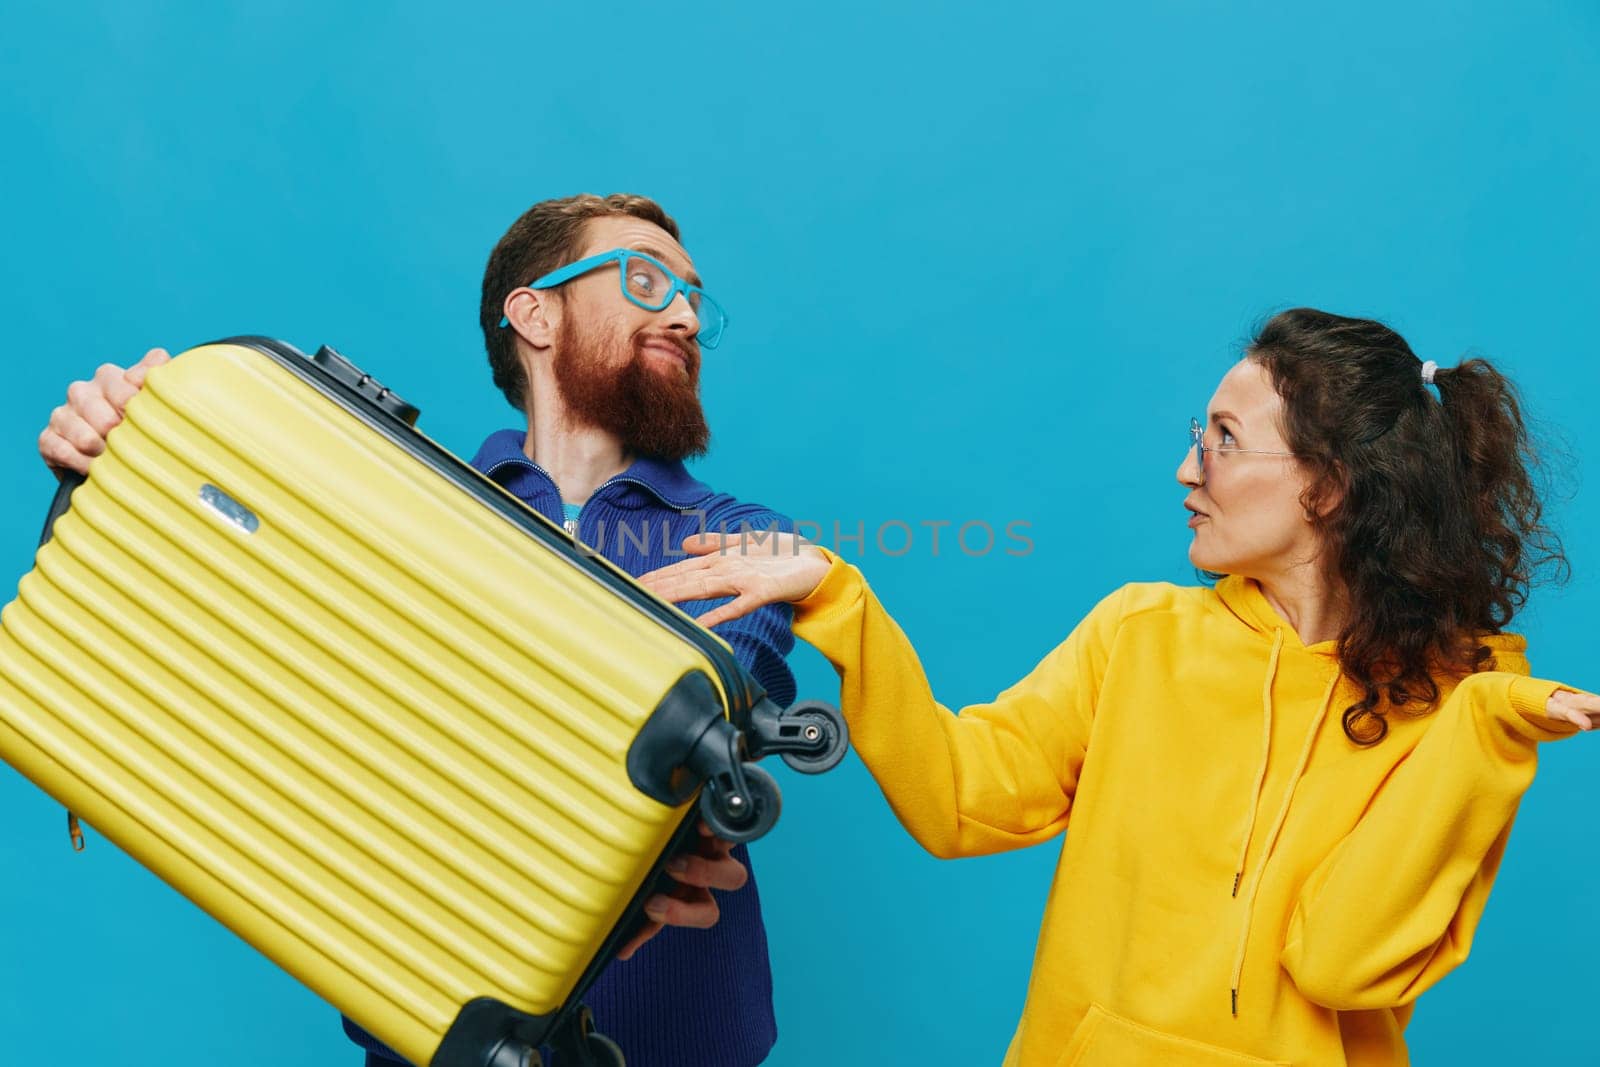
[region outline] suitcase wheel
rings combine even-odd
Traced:
[[[775,780],[762,768],[753,764],[744,764],[739,769],[738,777],[732,770],[719,773],[707,780],[700,799],[700,812],[715,836],[736,843],[745,843],[764,836],[777,822],[781,808],[781,794]],[[739,787],[738,778],[743,779],[743,789]]]
[[[830,770],[842,761],[849,748],[848,729],[838,709],[821,701],[808,701],[792,706],[780,719],[786,731],[792,727],[799,737],[814,746],[808,751],[782,751],[782,758],[786,765],[800,773],[817,774]]]
[[[746,753],[751,760],[779,754],[792,769],[808,774],[817,774],[833,768],[842,760],[849,746],[847,725],[837,708],[825,702],[810,700],[798,703],[785,710],[765,698],[751,709],[743,730]]]
[[[625,1058],[621,1049],[617,1044],[596,1030],[592,1013],[587,1006],[580,1006],[577,1012],[566,1020],[551,1036],[550,1042],[555,1053],[555,1067],[625,1067]]]

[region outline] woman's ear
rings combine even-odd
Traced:
[[[1324,520],[1342,504],[1348,492],[1348,469],[1342,464],[1336,462],[1331,470],[1309,488],[1302,497],[1306,521],[1313,523]]]

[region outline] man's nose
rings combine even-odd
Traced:
[[[685,333],[690,337],[696,337],[700,327],[699,318],[684,293],[678,292],[661,314],[665,317],[667,328]]]

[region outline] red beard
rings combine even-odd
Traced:
[[[577,420],[616,435],[629,453],[681,461],[706,454],[711,437],[698,394],[699,349],[695,345],[679,347],[686,361],[687,374],[671,368],[655,368],[641,350],[638,335],[628,340],[630,359],[621,369],[608,364],[602,353],[616,341],[579,330],[570,317],[561,324],[553,368],[556,382],[564,401]]]

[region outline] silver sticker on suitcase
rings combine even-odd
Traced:
[[[255,533],[259,528],[259,519],[253,512],[214,485],[207,483],[201,487],[199,495],[201,501],[228,522],[247,533]]]

